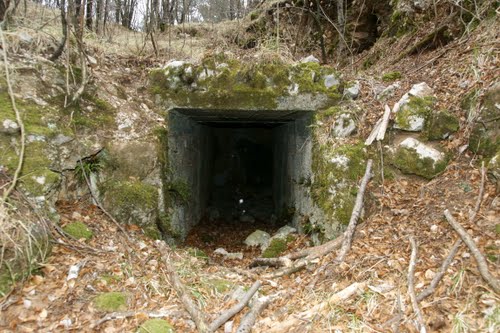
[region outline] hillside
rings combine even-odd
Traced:
[[[3,195],[0,211],[0,330],[7,332],[335,332],[495,332],[500,330],[500,141],[499,26],[497,1],[346,1],[344,34],[339,34],[334,2],[263,1],[243,18],[215,23],[186,23],[169,26],[168,31],[138,32],[110,22],[104,34],[86,30],[80,42],[75,29],[58,60],[49,61],[63,37],[59,10],[29,1],[25,10],[17,10],[2,35],[2,65],[0,80],[0,185]],[[235,311],[214,325],[230,308]]]

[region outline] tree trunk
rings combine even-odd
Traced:
[[[89,30],[92,31],[93,25],[93,6],[94,0],[87,0],[86,20],[86,25]]]

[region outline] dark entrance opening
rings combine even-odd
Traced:
[[[183,239],[190,233],[197,233],[202,242],[213,244],[215,249],[223,234],[232,239],[230,241],[241,246],[247,235],[257,229],[272,231],[284,224],[292,222],[292,216],[283,217],[295,207],[301,196],[298,186],[311,176],[311,144],[310,135],[311,111],[173,109],[169,111],[168,122],[168,172],[166,188],[175,191],[175,186],[188,189],[189,195],[186,200],[176,202],[170,208],[170,222],[173,230]],[[226,246],[227,251],[232,246]]]

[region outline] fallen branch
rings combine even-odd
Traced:
[[[236,333],[250,333],[255,323],[257,318],[260,314],[269,304],[271,300],[271,297],[265,296],[258,299],[253,305],[251,309],[242,319]]]
[[[390,107],[386,104],[385,106],[385,110],[383,115],[379,130],[378,130],[376,138],[377,141],[381,141],[384,139],[388,124],[390,117],[391,111]],[[398,107],[399,109],[399,104]]]
[[[408,280],[408,291],[414,312],[415,312],[417,319],[418,330],[420,333],[424,333],[427,331],[425,327],[425,323],[420,309],[417,300],[415,293],[414,276],[415,268],[417,259],[418,249],[416,242],[413,236],[411,235],[410,240],[412,250],[410,258],[407,280]]]
[[[480,208],[482,201],[484,193],[485,184],[486,180],[486,169],[484,165],[484,161],[482,162],[481,171],[481,183],[479,192],[474,210],[471,214],[469,219],[471,223],[474,223],[474,221]]]
[[[432,294],[435,290],[437,286],[445,274],[449,266],[453,260],[462,242],[459,238],[454,244],[448,255],[443,262],[438,273],[434,277],[429,286],[417,295],[416,300],[417,302],[421,302],[424,299]]]
[[[363,200],[366,187],[368,183],[372,176],[371,171],[373,160],[368,160],[364,176],[363,177],[358,191],[355,203],[348,226],[345,232],[341,248],[335,260],[337,262],[342,262],[344,259],[351,246],[352,240],[358,219],[360,217],[363,206]]]
[[[486,261],[472,238],[458,222],[454,218],[451,214],[447,208],[444,212],[445,217],[449,223],[462,239],[464,243],[468,246],[474,257],[477,263],[479,271],[482,277],[493,289],[496,293],[500,293],[500,281],[497,279],[489,272]]]
[[[355,282],[344,289],[334,294],[328,299],[314,306],[308,310],[299,313],[287,318],[283,321],[275,325],[265,332],[272,333],[288,332],[292,328],[297,328],[302,323],[310,321],[314,317],[331,308],[331,306],[347,299],[356,294],[360,294],[366,289],[367,283],[363,282],[359,283]]]
[[[376,138],[380,130],[382,122],[382,118],[380,118],[376,123],[372,131],[366,140],[364,144],[368,146],[371,145]]]
[[[165,255],[166,251],[165,244],[158,242],[157,247],[160,252],[162,258],[165,262],[165,266],[171,283],[189,315],[190,315],[200,333],[213,333],[221,326],[225,324],[228,320],[241,311],[248,303],[260,287],[262,282],[256,281],[247,292],[239,303],[225,311],[213,321],[209,325],[205,315],[198,307],[188,294],[184,285],[173,268],[170,267],[172,266],[168,261],[168,257]]]
[[[250,300],[260,287],[262,282],[256,281],[248,291],[239,303],[234,306],[223,313],[209,325],[209,332],[214,332],[231,318],[238,313],[247,305]]]
[[[90,328],[93,329],[108,321],[112,320],[123,319],[133,317],[140,315],[145,315],[151,318],[174,317],[186,317],[187,315],[185,312],[176,310],[168,310],[166,311],[151,312],[143,311],[138,311],[116,312],[110,313],[106,315],[102,318],[95,322]]]
[[[292,262],[289,258],[283,257],[280,257],[276,258],[257,258],[250,264],[250,268],[256,267],[259,266],[280,267],[290,267],[292,266]]]

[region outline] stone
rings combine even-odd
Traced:
[[[469,147],[474,153],[482,155],[488,158],[494,156],[500,148],[500,82],[498,82],[485,92],[481,105],[481,108],[478,116],[473,118],[475,121],[469,139]],[[474,106],[471,111],[476,108]]]
[[[329,74],[324,77],[324,84],[327,89],[332,88],[330,87],[338,86],[340,83],[340,81],[337,75],[333,74]]]
[[[165,68],[177,68],[181,67],[186,63],[183,61],[173,60],[169,62],[165,65]]]
[[[5,119],[2,123],[2,128],[0,128],[0,133],[9,134],[14,134],[19,132],[19,125],[13,120],[9,119]]]
[[[258,246],[263,250],[269,245],[271,236],[270,235],[270,234],[264,231],[260,230],[256,230],[245,239],[244,243],[248,246]]]
[[[428,118],[425,127],[424,133],[424,137],[428,140],[442,140],[448,138],[452,134],[459,130],[459,119],[453,115],[446,111],[442,110],[434,113]]]
[[[409,137],[402,141],[395,150],[392,162],[393,165],[404,173],[409,174],[415,174],[428,179],[432,179],[446,168],[448,161],[446,154],[413,138]]]
[[[66,136],[62,134],[57,134],[55,138],[51,140],[51,143],[58,146],[65,144],[74,140],[74,138]]]
[[[399,101],[398,104],[399,102],[400,107],[409,102],[411,97],[420,97],[418,98],[432,97],[434,93],[433,89],[425,82],[422,82],[417,84],[413,85],[409,92],[404,95],[403,96]]]
[[[357,128],[353,113],[343,113],[338,115],[332,127],[332,135],[335,137],[344,138],[349,136],[356,132]]]
[[[239,252],[233,253],[228,252],[224,249],[222,248],[218,248],[212,253],[222,255],[225,259],[234,260],[242,260],[243,258],[243,253]]]
[[[401,99],[404,103],[396,113],[395,117],[394,128],[412,132],[420,132],[424,129],[427,119],[432,115],[435,102],[434,97],[423,97],[411,96],[406,100]]]
[[[312,55],[310,55],[300,60],[301,63],[309,63],[311,62],[318,63],[320,62],[319,59],[318,59]]]
[[[278,230],[273,236],[273,238],[285,238],[289,235],[297,232],[296,228],[291,227],[291,226],[286,225],[278,229]]]
[[[393,96],[394,96],[395,91],[400,88],[400,83],[398,82],[396,82],[382,89],[376,93],[376,99],[380,100],[384,100],[392,97]]]
[[[359,97],[360,91],[360,82],[358,81],[354,81],[353,85],[352,85],[344,91],[344,96],[345,96],[352,99],[356,99]]]

